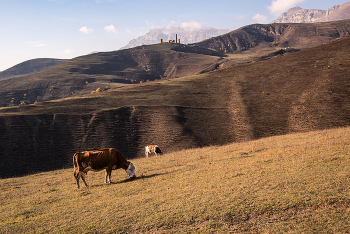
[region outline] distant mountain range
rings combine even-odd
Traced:
[[[309,9],[305,9],[298,7],[294,7],[283,13],[275,20],[270,23],[305,23],[324,22],[340,20],[349,19],[350,17],[350,1],[343,4],[333,6],[327,10]]]
[[[179,27],[172,27],[168,28],[153,29],[144,35],[132,40],[125,46],[120,49],[126,49],[142,45],[146,45],[159,43],[160,39],[163,39],[164,42],[175,39],[175,35],[176,33],[178,38],[182,44],[188,44],[195,43],[201,41],[227,33],[231,31],[230,29],[217,29],[209,27],[202,28],[198,29],[192,29],[190,30],[185,28]]]

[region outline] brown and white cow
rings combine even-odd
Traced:
[[[123,168],[129,176],[131,178],[136,177],[135,172],[135,168],[133,164],[125,159],[119,151],[113,148],[104,149],[84,152],[78,152],[74,154],[73,158],[74,172],[74,176],[76,179],[78,188],[80,188],[79,183],[80,176],[81,177],[87,188],[88,186],[85,180],[85,176],[89,170],[96,171],[100,171],[106,168],[105,183],[111,183],[111,174],[112,170]],[[76,165],[78,170],[76,173]]]
[[[155,153],[155,154],[157,157],[159,153],[160,155],[163,154],[163,153],[157,145],[147,145],[149,146],[145,146],[145,154],[147,158],[149,154],[154,153]]]

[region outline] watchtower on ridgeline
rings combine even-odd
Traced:
[[[175,36],[175,40],[168,40],[168,43],[173,43],[180,44],[180,38],[179,40],[176,33]],[[161,39],[160,38],[159,43],[163,43],[163,39]]]

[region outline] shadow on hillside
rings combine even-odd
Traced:
[[[166,174],[168,173],[155,173],[157,174],[148,175],[144,175],[138,176],[134,178],[130,178],[117,182],[113,182],[110,184],[119,184],[131,182],[133,181],[143,179],[141,180],[146,179],[147,179],[162,175]]]

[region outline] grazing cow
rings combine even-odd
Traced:
[[[155,153],[156,156],[158,156],[158,154],[163,154],[159,147],[156,145],[148,145],[150,146],[145,146],[145,154],[147,158],[149,154],[154,153]]]
[[[113,148],[109,148],[105,149],[97,150],[92,151],[78,152],[74,154],[73,158],[74,172],[74,176],[76,179],[78,188],[80,188],[79,183],[80,176],[81,177],[87,188],[88,186],[85,180],[85,176],[89,170],[96,171],[100,171],[106,168],[105,183],[111,183],[111,174],[112,170],[123,168],[129,176],[131,178],[136,177],[135,172],[135,168],[133,164],[125,159],[119,151]],[[76,165],[78,169],[78,172],[76,172]]]

